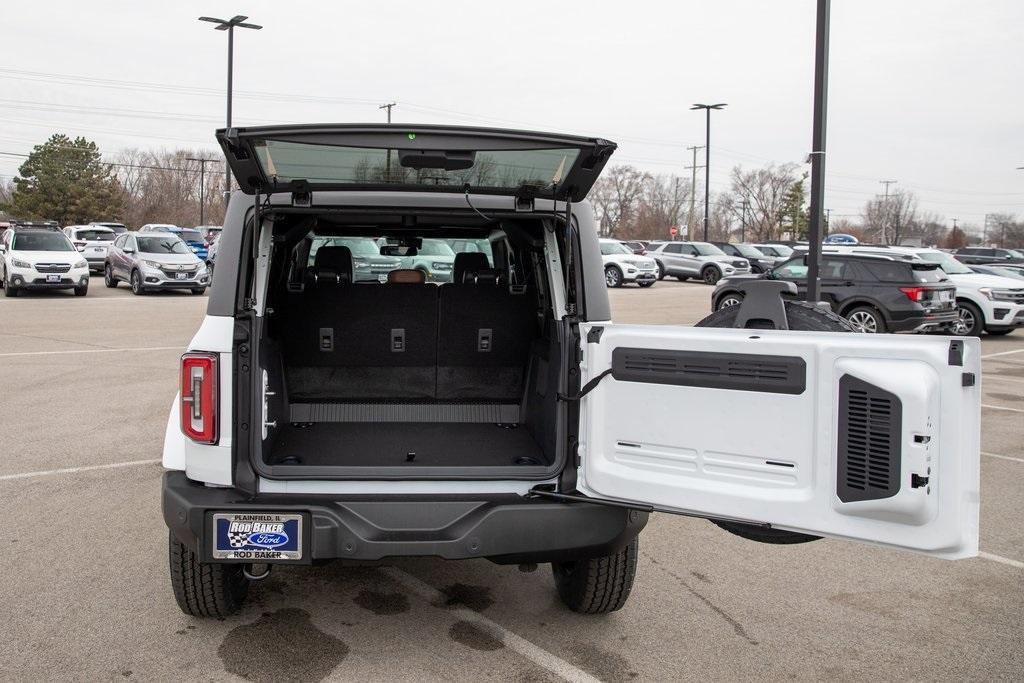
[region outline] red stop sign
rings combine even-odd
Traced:
[[[675,236],[678,234],[678,230],[677,226],[672,225],[674,226],[671,226],[669,231],[671,236]]]

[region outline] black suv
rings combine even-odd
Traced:
[[[954,257],[958,260],[966,264],[1007,264],[1005,263],[1017,264],[1024,263],[1024,258],[1019,251],[1007,249],[976,247],[964,247],[954,252]]]
[[[726,255],[744,258],[750,263],[750,268],[752,273],[757,274],[765,272],[773,268],[775,264],[775,260],[762,252],[752,245],[713,241],[710,243],[720,248]]]
[[[820,269],[821,299],[827,302],[833,311],[846,318],[858,331],[871,333],[894,332],[914,332],[947,327],[956,321],[955,286],[937,265],[916,259],[903,259],[899,257],[847,254],[824,254]],[[800,299],[806,294],[807,274],[806,256],[797,256],[760,276],[736,276],[722,279],[712,295],[712,309],[717,310],[742,302],[743,296],[737,286],[742,281],[758,277],[789,281],[797,285]]]

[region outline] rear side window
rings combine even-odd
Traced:
[[[884,282],[899,282],[904,283],[917,281],[912,277],[910,265],[905,263],[886,261],[871,261],[865,261],[864,266],[871,275],[878,280]]]

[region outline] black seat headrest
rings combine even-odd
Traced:
[[[314,265],[310,271],[310,276],[313,283],[318,285],[325,284],[339,284],[352,282],[353,261],[350,249],[344,246],[322,246],[317,250],[314,261]]]
[[[467,272],[464,277],[464,283],[480,285],[499,285],[504,284],[504,275],[499,269],[484,268],[474,272]]]
[[[482,269],[486,269],[490,268],[490,264],[486,254],[479,252],[460,252],[456,254],[453,264],[453,282],[460,284],[464,282],[473,282],[472,278],[466,280],[466,273],[475,273]]]

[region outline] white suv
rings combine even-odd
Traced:
[[[89,278],[89,265],[64,233],[55,230],[14,228],[7,230],[0,241],[0,279],[5,289],[5,296],[16,297],[20,291],[32,289],[74,289],[75,296],[85,296],[88,290]]]
[[[604,269],[606,285],[610,287],[619,287],[624,283],[635,282],[642,288],[651,287],[657,280],[657,264],[652,258],[636,254],[629,248],[617,240],[609,239],[600,239],[600,247]]]

